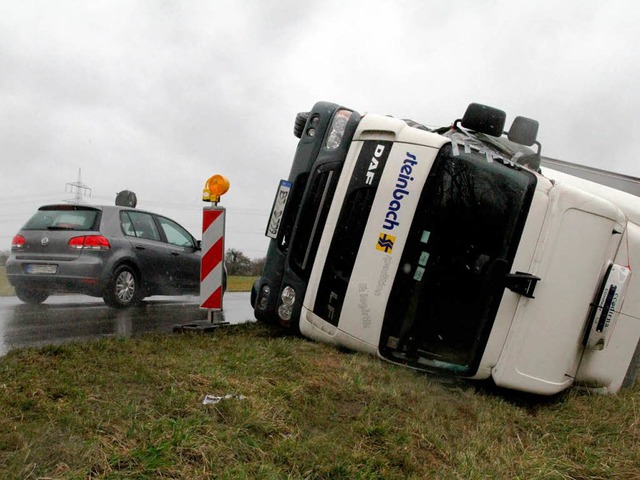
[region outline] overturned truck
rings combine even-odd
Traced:
[[[462,118],[443,128],[430,128],[412,121],[372,114],[363,115],[335,104],[322,102],[296,117],[294,132],[300,139],[288,179],[280,182],[266,230],[270,242],[263,273],[253,287],[251,299],[256,319],[296,329],[309,338],[376,355],[386,360],[424,371],[476,379],[492,379],[498,386],[545,395],[555,394],[575,384],[611,394],[635,382],[640,358],[640,279],[631,272],[640,260],[640,197],[545,168],[535,120],[517,116],[506,133],[504,111],[472,103]]]

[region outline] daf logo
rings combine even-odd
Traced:
[[[47,237],[43,237],[40,242],[43,247],[47,246],[49,243],[49,239]]]
[[[378,168],[379,160],[382,155],[386,146],[380,144],[376,147],[373,158],[372,156],[366,175],[365,183],[369,185],[373,185],[373,181],[375,177],[375,172]]]

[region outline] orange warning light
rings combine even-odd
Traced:
[[[229,181],[226,177],[222,175],[217,174],[210,177],[206,182],[204,187],[203,192],[202,200],[206,202],[212,202],[216,203],[220,201],[220,197],[225,194],[228,190],[230,185]]]

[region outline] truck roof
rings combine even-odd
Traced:
[[[631,194],[640,197],[640,178],[622,174],[587,166],[568,162],[557,159],[546,157],[541,157],[541,166],[577,177],[614,188]]]
[[[631,221],[636,224],[640,224],[640,198],[630,193],[599,183],[546,167],[543,162],[542,175],[557,182],[574,186],[610,201],[616,205],[627,217]]]

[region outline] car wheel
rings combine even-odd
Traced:
[[[31,289],[20,287],[16,287],[15,289],[17,297],[23,302],[28,304],[37,305],[42,303],[49,297],[49,293],[46,291],[38,289]]]
[[[135,305],[140,301],[141,297],[140,287],[138,277],[132,268],[126,265],[122,265],[115,269],[108,283],[103,296],[104,301],[108,306],[116,308],[126,308]]]

